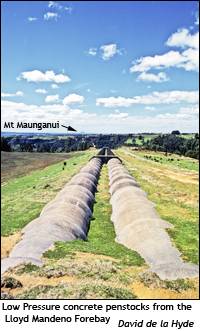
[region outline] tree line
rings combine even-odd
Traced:
[[[173,134],[162,134],[164,135],[159,135],[156,137],[143,143],[143,147],[146,149],[156,151],[161,151],[166,153],[173,153],[197,159],[199,159],[199,134],[195,134],[193,138],[185,138],[179,135]]]
[[[132,134],[129,138],[123,145],[130,147],[136,147],[140,149],[145,149],[155,151],[159,151],[167,153],[173,153],[197,159],[199,159],[199,134],[197,133],[192,136],[187,134],[182,134],[178,130],[174,130],[169,134],[160,134],[153,137],[151,134],[144,134],[146,135],[140,134]]]

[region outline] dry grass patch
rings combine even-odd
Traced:
[[[80,156],[83,152],[67,153],[38,153],[32,152],[34,153],[24,152],[5,152],[1,151],[1,182],[9,181],[14,178],[26,175],[32,171],[39,169],[42,169],[50,165],[58,162],[64,160],[71,158],[75,154]]]
[[[33,298],[46,298],[50,299],[59,298],[74,298],[78,299],[84,298],[88,299],[93,298],[130,298],[130,299],[135,297],[132,290],[127,289],[127,285],[133,281],[132,275],[128,275],[118,263],[105,257],[99,259],[98,255],[89,260],[88,257],[88,253],[83,256],[76,259],[76,255],[66,257],[66,258],[54,262],[46,260],[46,264],[42,267],[37,267],[30,264],[19,266],[9,271],[5,275],[6,278],[12,277],[22,284],[22,288],[3,288],[3,292],[8,294],[16,298],[22,298],[26,299]]]
[[[1,258],[5,258],[8,257],[11,251],[18,242],[20,241],[21,237],[21,232],[16,232],[16,233],[7,237],[1,237]]]

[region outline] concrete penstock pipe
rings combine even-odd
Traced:
[[[177,248],[172,244],[170,238],[165,229],[173,226],[167,222],[162,220],[156,212],[154,204],[148,200],[145,192],[137,184],[134,178],[130,179],[130,176],[122,164],[119,163],[119,160],[111,159],[108,163],[111,197],[110,202],[112,206],[112,214],[111,219],[114,225],[116,234],[116,240],[128,248],[136,251],[145,259],[146,263],[150,265],[152,271],[156,273],[161,279],[173,279],[191,277],[198,275],[198,266],[188,263],[184,263],[181,258],[181,255]]]
[[[101,160],[97,160],[97,158],[90,160],[90,162],[80,170],[80,173],[85,173],[83,174],[88,173],[93,175],[97,178],[95,179],[98,180],[100,172],[101,166]]]
[[[95,185],[93,181],[88,178],[87,177],[85,174],[80,174],[80,176],[78,176],[74,179],[72,178],[68,184],[70,186],[76,184],[74,185],[79,185],[85,187],[94,194],[96,191],[97,190],[97,186]]]
[[[96,185],[98,181],[95,175],[94,175],[90,173],[86,172],[82,173],[84,172],[80,173],[74,176],[73,177],[70,182],[80,178],[81,177],[82,177],[86,178],[90,180]]]
[[[133,177],[126,173],[121,174],[120,172],[119,174],[117,174],[113,175],[111,180],[110,181],[110,186],[116,182],[121,179],[132,179],[133,181]]]
[[[91,165],[90,167],[88,167],[84,169],[81,170],[80,173],[89,173],[94,175],[97,179],[98,181],[99,173],[99,167],[95,167],[94,169]]]
[[[9,257],[2,260],[2,265],[1,272],[4,273],[8,268],[17,266],[22,263],[32,263],[38,265],[42,265],[42,254],[52,246],[55,241],[69,241],[77,239],[86,239],[89,228],[93,205],[95,199],[94,195],[96,191],[98,178],[101,170],[102,163],[101,159],[96,158],[89,161],[87,165],[82,168],[78,174],[73,177],[57,195],[57,196],[44,207],[39,217],[28,224],[22,231],[22,239],[13,249]]]
[[[124,199],[125,200],[129,200],[133,203],[137,202],[138,200],[141,201],[141,198],[147,196],[145,192],[142,190],[136,187],[124,187],[126,188],[122,188],[116,192],[115,193],[115,194],[111,196],[111,201],[110,199],[111,205],[118,203]],[[150,202],[150,203],[154,204],[151,202]]]
[[[52,211],[53,212],[58,212],[58,213],[62,211],[63,214],[67,215],[75,209],[78,213],[77,217],[80,215],[81,220],[84,216],[87,219],[89,219],[92,215],[91,209],[89,207],[84,201],[76,198],[69,197],[66,199],[61,198],[60,200],[55,199],[51,204],[50,204],[44,208],[43,209],[40,215],[40,216],[47,215]]]
[[[85,169],[85,168],[89,168],[90,166],[97,167],[101,166],[101,161],[102,163],[101,159],[100,161],[96,158],[94,158],[90,160],[89,163],[82,168],[81,171]]]
[[[93,209],[93,203],[95,198],[93,194],[86,188],[79,185],[75,185],[67,186],[66,184],[65,188],[58,193],[55,199],[58,199],[68,201],[66,200],[76,197],[74,198],[79,199],[85,202],[92,211]]]
[[[114,175],[124,174],[128,174],[128,171],[121,166],[116,166],[118,167],[112,167],[110,172],[109,174],[109,178],[114,177]]]
[[[124,187],[134,186],[138,187],[138,185],[135,180],[127,178],[123,179],[121,179],[117,181],[114,182],[111,186],[109,191],[112,195],[117,191]]]

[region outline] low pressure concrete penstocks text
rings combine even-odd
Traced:
[[[62,305],[56,304],[30,304],[26,302],[19,304],[10,304],[2,302],[2,310],[5,311],[19,310],[21,309],[24,311],[57,311],[62,310],[67,311],[103,311],[107,312],[112,311],[126,311],[124,310],[132,311],[136,310],[140,311],[155,310],[153,311],[166,310],[174,310],[176,309],[182,311],[186,310],[187,311],[192,311],[192,305],[190,304],[179,303],[175,304],[158,304],[155,302],[151,304],[137,303],[139,304],[116,304],[112,305],[108,304],[107,305],[97,304],[66,304]]]

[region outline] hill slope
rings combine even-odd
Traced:
[[[76,241],[65,243],[56,243],[54,248],[45,253],[44,260],[44,266],[40,268],[29,265],[19,267],[5,275],[13,277],[22,283],[23,287],[10,290],[3,289],[15,297],[24,298],[134,298],[198,298],[198,280],[194,279],[171,281],[162,281],[155,275],[149,272],[142,258],[136,253],[115,242],[115,234],[113,226],[110,220],[111,212],[111,207],[109,203],[108,170],[105,164],[101,173],[93,216],[87,241]],[[197,229],[196,225],[197,213],[197,172],[171,165],[148,160],[137,152],[123,148],[116,152],[123,160],[130,173],[134,175],[141,186],[148,194],[149,199],[155,202],[160,216],[176,226],[168,231],[174,243],[182,253],[185,260],[197,263]],[[4,237],[2,243],[11,242],[13,237],[13,245],[20,237],[20,229],[38,215],[44,204],[54,197],[56,193],[87,161],[96,151],[86,151],[82,155],[72,154],[72,158],[67,161],[67,166],[62,171],[63,161],[40,170],[34,171],[29,175],[10,180],[3,188],[3,209],[5,218],[2,224],[2,228]],[[12,237],[10,233],[15,233]]]

